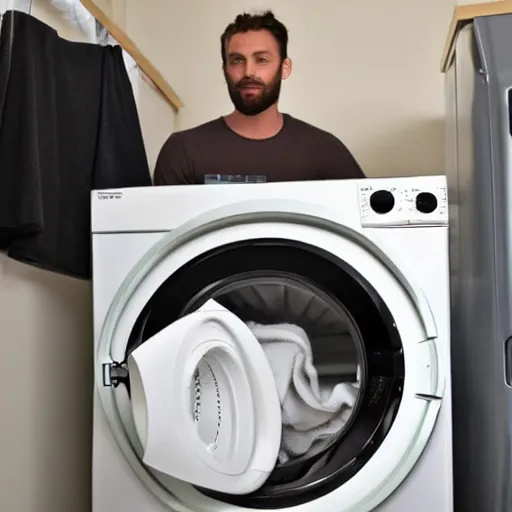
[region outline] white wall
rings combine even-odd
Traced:
[[[228,112],[231,107],[222,75],[219,38],[226,25],[241,11],[269,8],[288,26],[290,34],[289,51],[294,63],[293,76],[284,84],[281,105],[283,110],[333,132],[349,146],[370,176],[438,173],[443,171],[443,117],[444,113],[443,78],[439,70],[442,51],[454,4],[454,0],[224,0],[220,2],[206,2],[202,0],[145,0],[143,9],[139,0],[126,0],[128,32],[164,73],[186,105],[180,114],[179,127],[187,128]]]
[[[90,284],[20,264],[0,254],[0,453],[0,512],[90,512],[91,403],[93,386],[92,375],[92,328]],[[148,154],[153,161],[161,143],[173,126],[173,115],[169,106],[144,82],[138,83],[140,116]],[[61,36],[72,40],[89,42],[94,39],[93,25],[76,25],[66,14],[52,6],[48,0],[33,0],[30,13],[57,29]],[[13,0],[0,0],[0,13],[14,5]],[[16,8],[26,11],[31,1],[16,1]]]

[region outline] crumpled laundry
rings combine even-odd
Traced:
[[[342,429],[351,415],[359,390],[359,367],[356,382],[350,383],[344,382],[328,386],[321,384],[313,362],[313,354],[309,337],[301,327],[291,324],[282,324],[264,325],[248,321],[248,326],[261,344],[272,369],[281,404],[283,425],[282,440],[278,461],[282,464],[307,454],[313,449],[320,450],[327,446]]]

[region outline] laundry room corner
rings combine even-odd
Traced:
[[[93,370],[91,286],[89,281],[69,277],[21,263],[0,252],[0,339],[2,343],[2,356],[0,360],[0,397],[1,415],[0,432],[2,456],[0,463],[0,510],[7,512],[87,512],[91,511],[91,442]],[[94,19],[78,0],[0,0],[0,13],[13,9],[28,13],[56,30],[63,39],[97,44],[98,30]],[[126,57],[127,68],[133,87],[149,164],[153,170],[158,151],[168,133],[174,129],[175,111],[153,84],[137,70],[132,60]]]
[[[38,267],[36,261],[21,261],[0,248],[0,440],[0,512],[238,512],[257,510],[309,512],[450,512],[452,497],[449,227],[453,222],[447,203],[445,139],[445,79],[438,66],[455,5],[498,0],[225,0],[0,0],[0,30],[8,10],[20,11],[52,28],[62,39],[99,46],[122,46],[119,67],[129,92],[127,102],[117,104],[117,127],[135,126],[136,144],[106,128],[104,168],[114,167],[107,158],[121,154],[116,171],[140,170],[145,180],[94,186],[94,170],[84,178],[91,212],[65,193],[73,178],[59,192],[57,216],[71,204],[87,214],[87,229],[76,229],[88,243],[83,278]],[[217,119],[234,109],[227,89],[229,74],[223,74],[220,35],[239,13],[270,10],[288,27],[293,76],[280,89],[279,110],[342,140],[362,171],[362,179],[315,178],[315,183],[254,177],[276,182],[252,186],[150,186],[161,151],[171,134]],[[332,412],[318,395],[312,409],[323,411],[333,426],[315,450],[295,448],[310,432],[283,443],[284,410],[273,379],[282,369],[267,355],[283,333],[264,330],[265,323],[280,327],[304,353],[314,352],[323,393],[334,383],[349,397]],[[178,359],[170,343],[187,317],[196,326],[226,317],[250,342],[249,348],[226,336],[192,368]],[[239,443],[248,468],[243,477],[205,451],[235,437],[225,426],[231,420],[246,443]],[[160,384],[176,374],[188,407],[176,413],[174,394],[161,400]],[[67,225],[57,223],[53,257],[74,244],[61,243],[77,224],[72,216]],[[224,352],[234,356],[227,363],[242,384],[232,390],[229,377],[218,383],[213,372],[224,364]],[[151,433],[172,431],[172,442],[149,444],[148,409],[152,408]],[[233,162],[231,145],[213,146],[213,154],[228,164]],[[81,73],[72,68],[56,77],[77,85]],[[235,173],[223,175],[235,179],[252,157],[243,152]],[[73,154],[61,132],[50,143]],[[0,129],[4,118],[2,69],[0,65]],[[210,156],[199,143],[189,153],[203,155],[211,168]],[[165,409],[181,419],[188,428],[176,429],[173,416],[157,412]],[[195,436],[197,452],[188,452],[187,435]],[[301,148],[303,155],[324,156],[322,151]],[[80,143],[99,146],[97,133]],[[81,115],[61,115],[81,120],[76,132],[85,132]],[[294,137],[283,160],[299,146]],[[219,392],[236,398],[221,405]],[[103,98],[103,75],[95,95]],[[264,463],[260,469],[251,458],[255,453]],[[64,164],[67,179],[76,167]],[[89,99],[83,88],[73,98]],[[35,103],[56,100],[42,94]],[[328,162],[340,169],[338,154]],[[46,183],[46,206],[53,200]],[[197,461],[216,469],[203,472]],[[154,378],[153,365],[158,365],[160,380]],[[213,368],[204,363],[212,351]],[[309,430],[320,438],[315,421]],[[131,108],[131,124],[122,116]],[[132,153],[142,157],[129,166]],[[177,371],[168,372],[169,360]]]

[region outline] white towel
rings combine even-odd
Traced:
[[[304,455],[309,455],[311,450],[319,451],[329,444],[347,422],[358,395],[359,383],[340,383],[334,386],[320,386],[317,372],[313,364],[313,355],[309,338],[303,329],[293,324],[285,324],[263,325],[250,322],[247,324],[263,347],[273,372],[281,403],[283,426],[283,434],[279,459],[280,464]]]

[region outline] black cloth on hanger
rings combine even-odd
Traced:
[[[0,246],[11,258],[49,270],[88,280],[91,274],[90,194],[93,189],[151,186],[151,179],[136,106],[130,81],[124,64],[121,47],[72,42],[61,38],[54,29],[35,18],[19,11],[8,11],[4,16],[0,37]]]

